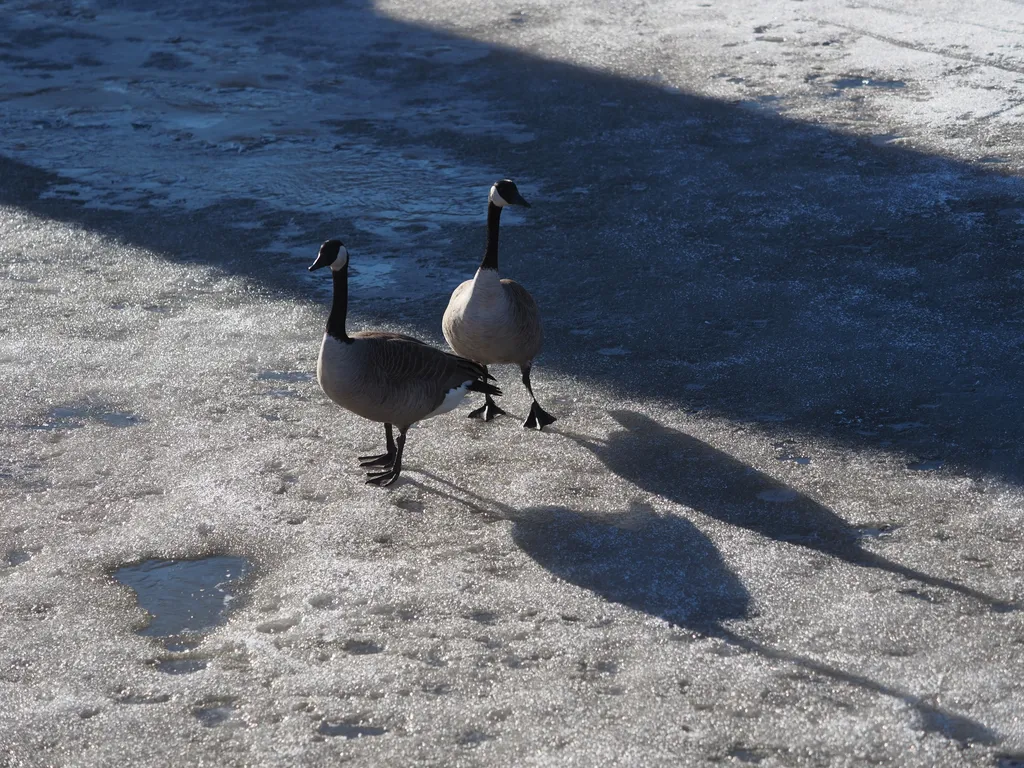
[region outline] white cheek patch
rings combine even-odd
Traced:
[[[347,266],[348,262],[348,253],[346,248],[342,246],[339,251],[338,257],[336,259],[331,265],[331,269],[336,272],[341,270]]]
[[[497,189],[496,185],[492,185],[489,195],[489,201],[499,207],[503,207],[509,204],[508,202],[502,198]]]

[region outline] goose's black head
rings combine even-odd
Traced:
[[[348,252],[343,243],[337,239],[331,239],[324,242],[321,246],[317,257],[314,263],[307,268],[310,272],[326,266],[331,266],[332,270],[337,271],[346,267],[348,263]]]
[[[489,197],[489,201],[499,207],[503,207],[507,205],[517,205],[529,208],[530,204],[521,196],[514,182],[508,179],[504,179],[494,183],[490,190]]]

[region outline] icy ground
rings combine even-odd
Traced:
[[[9,1],[0,3],[0,676],[0,766],[322,765],[547,766],[1018,766],[1024,763],[1024,441],[1023,186],[1024,6],[1007,0],[638,2],[413,0],[284,3]],[[449,291],[473,272],[482,251],[486,189],[499,176],[512,176],[534,207],[505,215],[500,266],[531,290],[543,309],[548,341],[533,378],[541,403],[560,420],[544,435],[520,429],[529,402],[513,370],[498,370],[510,416],[485,425],[452,413],[411,432],[403,481],[389,491],[365,486],[353,456],[380,449],[383,431],[327,403],[312,378],[331,281],[304,271],[323,238],[341,236],[353,252],[352,326],[397,328],[436,341]],[[193,616],[175,620],[178,598],[191,599]]]

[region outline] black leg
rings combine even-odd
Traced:
[[[556,421],[556,419],[544,410],[537,401],[532,389],[530,379],[531,363],[521,367],[522,373],[522,380],[532,399],[532,403],[529,415],[523,425],[526,428],[535,429],[539,431],[544,427]]]
[[[472,411],[468,414],[468,418],[479,418],[486,422],[491,420],[498,415],[505,414],[505,411],[495,404],[490,394],[485,394],[485,404],[479,408]],[[488,369],[484,366],[485,375]]]
[[[392,432],[392,426],[389,422],[384,424],[386,439],[386,453],[378,455],[364,456],[358,457],[361,466],[366,467],[382,467],[387,468],[392,466],[394,462],[396,454],[396,448]]]
[[[367,484],[373,484],[383,487],[389,486],[397,480],[400,474],[402,458],[406,437],[406,432],[409,427],[399,427],[399,435],[396,442],[396,451],[393,464],[389,468],[384,471],[376,473],[368,473]]]

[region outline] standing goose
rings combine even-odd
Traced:
[[[493,184],[489,192],[487,242],[483,259],[473,279],[463,282],[453,292],[443,318],[443,335],[456,353],[482,364],[486,372],[488,365],[503,363],[519,364],[523,382],[532,399],[530,412],[523,426],[539,430],[556,420],[539,405],[531,387],[530,374],[533,360],[541,349],[543,337],[538,309],[531,295],[514,280],[498,278],[498,247],[500,216],[506,204],[530,207],[511,180],[505,179]],[[488,395],[483,406],[471,412],[469,416],[487,421],[504,412]]]
[[[317,364],[317,381],[329,398],[349,411],[372,421],[383,422],[386,436],[386,452],[380,455],[359,457],[362,467],[380,467],[382,471],[368,473],[368,483],[386,487],[399,478],[407,431],[415,422],[450,411],[458,406],[468,391],[482,392],[488,397],[502,394],[499,388],[487,382],[488,375],[484,367],[470,360],[433,348],[409,336],[384,332],[370,331],[347,334],[346,327],[349,255],[341,240],[333,239],[323,243],[310,271],[330,265],[333,279],[333,300]],[[393,438],[393,425],[400,431],[396,442]]]

